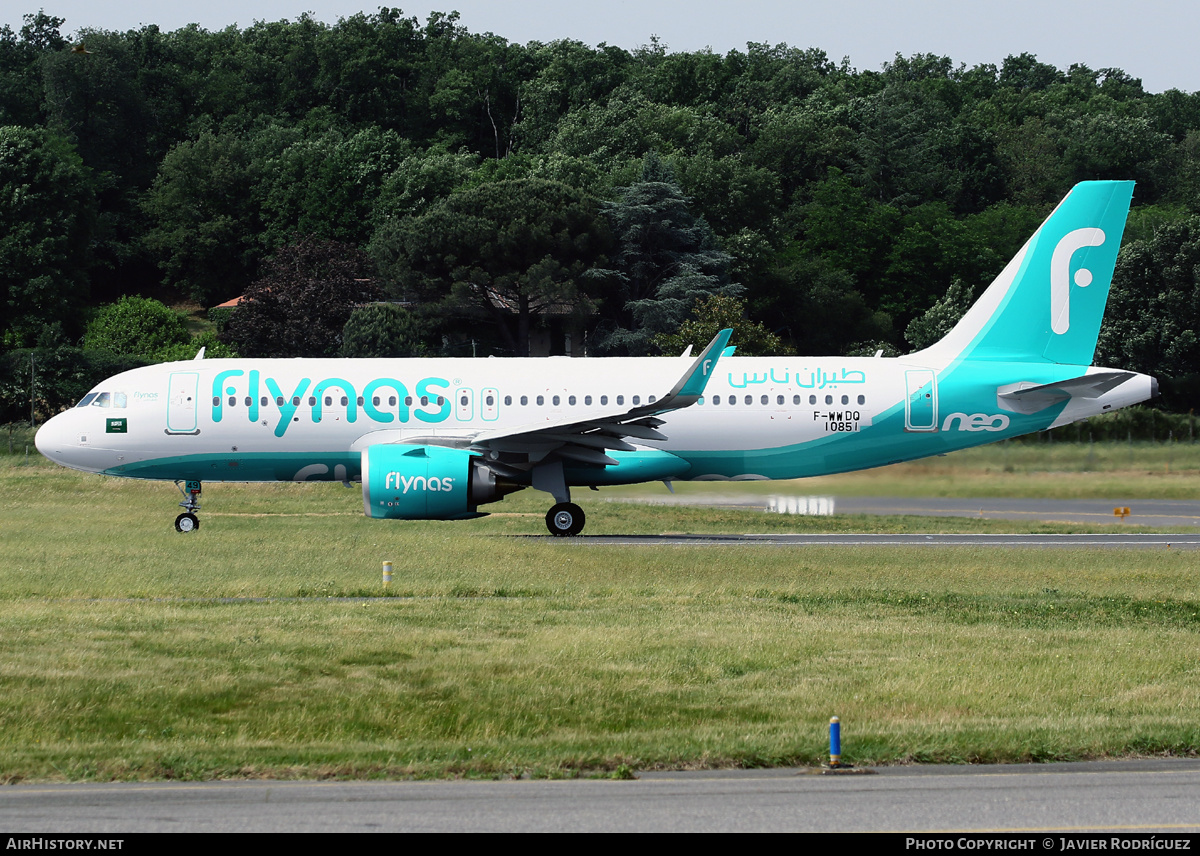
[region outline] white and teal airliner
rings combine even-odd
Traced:
[[[577,535],[585,525],[583,509],[571,502],[570,489],[650,481],[787,479],[863,469],[934,455],[1051,428],[1148,399],[1158,392],[1154,377],[1091,364],[1134,183],[1088,182],[1077,184],[948,335],[931,347],[902,357],[736,357],[726,329],[697,356],[652,358],[384,359],[197,359],[139,368],[104,380],[73,408],[50,419],[35,437],[38,450],[61,465],[104,475],[175,481],[185,497],[175,527],[184,533],[198,528],[199,495],[204,481],[360,481],[367,516],[410,520],[467,518],[512,491],[531,486],[554,496],[546,524],[554,535]]]

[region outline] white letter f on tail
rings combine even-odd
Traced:
[[[1065,334],[1070,328],[1070,262],[1073,255],[1078,249],[1103,245],[1106,235],[1101,228],[1084,228],[1072,231],[1063,237],[1056,246],[1052,255],[1050,266],[1050,309],[1052,330],[1056,334]],[[1086,287],[1092,283],[1092,271],[1081,267],[1076,273],[1074,279],[1076,285]]]

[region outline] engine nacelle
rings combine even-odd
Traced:
[[[365,515],[374,518],[407,519],[457,519],[475,516],[477,505],[495,501],[522,486],[497,481],[495,474],[479,457],[466,450],[424,445],[378,444],[366,448],[362,454],[362,486]]]

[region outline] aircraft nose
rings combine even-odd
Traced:
[[[42,455],[55,462],[64,465],[65,452],[73,445],[71,441],[68,414],[64,413],[53,417],[39,428],[35,434],[35,446]]]

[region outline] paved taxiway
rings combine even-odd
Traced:
[[[634,831],[687,832],[779,831],[1014,832],[1200,832],[1200,759],[1149,760],[1046,765],[944,766],[879,768],[874,775],[823,776],[793,769],[642,774],[638,780],[373,782],[253,782],[18,785],[0,788],[0,825],[7,833],[89,832],[94,833],[248,831],[262,832],[437,831]]]
[[[805,497],[770,497],[762,495],[689,495],[681,492],[671,496],[649,497],[626,501],[657,505],[685,505],[765,509],[772,498],[779,507],[787,504],[781,500],[800,499],[800,509],[805,507],[804,500],[821,500],[822,517],[832,513],[840,514],[899,515],[1045,521],[1052,522],[1127,525],[1158,527],[1200,527],[1200,501],[1137,499],[1085,500],[1060,500],[1005,498],[927,498],[839,496]],[[1130,514],[1122,518],[1113,514],[1114,508],[1130,508]]]
[[[1104,548],[1179,550],[1200,550],[1200,534],[1152,534],[1113,532],[1094,534],[891,534],[867,533],[818,534],[772,533],[722,534],[673,534],[630,536],[582,536],[562,540],[567,544],[583,546],[733,546],[737,545],[786,546],[886,547],[905,546],[998,548],[1002,547],[1091,549]]]

